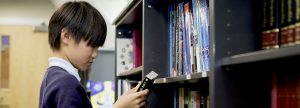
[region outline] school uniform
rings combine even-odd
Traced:
[[[56,57],[53,57],[49,58],[49,67],[46,72],[41,86],[40,93],[39,104],[39,108],[92,108],[92,106],[85,90],[81,84],[80,82],[80,78],[77,69],[73,67],[73,65],[69,62],[61,58]]]

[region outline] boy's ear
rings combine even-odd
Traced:
[[[71,39],[71,35],[67,29],[65,28],[64,27],[61,31],[60,37],[61,39],[61,43],[67,45],[69,44]]]

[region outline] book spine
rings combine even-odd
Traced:
[[[300,0],[295,0],[295,44],[300,44]]]
[[[171,77],[173,77],[172,70],[173,66],[172,64],[174,59],[173,58],[173,45],[172,41],[173,43],[173,39],[172,28],[173,30],[172,23],[172,15],[173,11],[172,9],[172,5],[171,3],[168,7],[168,13],[169,11],[168,16],[168,26],[169,34],[168,32],[169,38],[169,72],[168,76]]]
[[[277,108],[278,97],[277,92],[278,94],[277,87],[278,89],[277,84],[277,77],[276,73],[273,73],[272,76],[272,81],[271,96],[271,108]]]
[[[279,8],[279,3],[278,1],[280,0],[270,0],[270,8],[269,6],[270,14],[270,20],[269,18],[270,22],[269,24],[270,28],[269,41],[269,47],[272,48],[279,48],[279,10],[278,12]]]
[[[133,42],[133,66],[134,68],[138,67],[142,65],[142,39],[140,30],[133,30],[133,37],[132,35],[133,39],[132,38]]]
[[[184,61],[186,60],[185,57],[185,39],[184,24],[184,14],[183,7],[183,3],[180,3],[179,6],[179,17],[180,15],[179,19],[180,17],[179,21],[180,25],[179,23],[180,26],[179,27],[180,33],[179,31],[180,37],[180,49],[179,47],[180,53],[179,51],[180,57],[180,67],[181,69],[179,75],[185,75],[183,74],[185,71],[185,67],[184,67],[186,62]]]
[[[298,72],[296,75],[297,76],[296,80],[295,84],[296,82],[296,94],[295,92],[296,96],[296,104],[298,107],[296,108],[299,108],[300,104],[300,77],[299,79],[300,75]]]
[[[175,31],[176,27],[176,16],[175,3],[172,3],[172,9],[171,7],[172,11],[172,32],[171,30],[172,34],[172,75],[173,77],[176,76],[176,52],[177,54],[176,49],[176,37],[175,33],[176,35],[176,29]]]
[[[210,52],[209,54],[210,46],[209,48],[210,44],[210,40],[209,36],[210,38],[209,29],[209,7],[208,2],[209,4],[208,0],[204,0],[204,12],[205,16],[204,14],[205,18],[205,32],[206,30],[205,34],[206,32],[205,37],[206,37],[205,40],[205,45],[206,43],[205,50],[205,62],[206,66],[205,71],[209,71],[210,69]]]
[[[201,72],[202,72],[204,68],[203,68],[204,66],[203,59],[204,61],[203,56],[203,52],[202,54],[203,47],[203,43],[202,39],[203,35],[202,34],[203,30],[202,30],[201,15],[201,7],[200,0],[196,0],[197,4],[197,27],[198,27],[197,30],[198,36],[199,52],[198,54],[200,59],[199,63]]]
[[[202,2],[200,2],[201,6],[201,20],[202,36],[202,46],[203,62],[203,72],[208,71],[209,71],[209,39],[208,22],[208,5],[206,0],[202,0]]]
[[[183,33],[184,35],[183,30],[183,22],[182,24],[183,16],[183,11],[182,6],[183,8],[183,3],[179,3],[178,6],[178,10],[179,18],[178,20],[179,26],[178,30],[179,28],[179,54],[178,52],[179,56],[179,66],[178,75],[183,75],[184,67],[183,68],[184,64],[184,54],[183,47],[184,49],[184,45],[183,41],[184,43],[183,37],[184,39]]]
[[[295,25],[295,8],[294,4],[295,6],[294,0],[287,0],[288,12],[287,11],[288,15],[287,20],[288,27],[287,25],[288,30],[287,41],[287,45],[290,46],[294,45],[295,41],[295,35],[294,33],[295,27],[294,23]]]
[[[269,36],[268,36],[270,32],[268,31],[269,23],[269,19],[268,15],[269,17],[269,12],[268,10],[269,4],[268,0],[263,0],[263,16],[262,14],[263,18],[262,25],[262,31],[263,29],[262,34],[262,49],[268,49],[268,44],[269,46],[268,39]]]
[[[184,55],[185,53],[184,57],[185,61],[184,59],[185,64],[184,62],[185,65],[184,66],[185,70],[184,75],[186,75],[190,73],[191,71],[191,61],[190,56],[191,58],[190,48],[191,50],[190,46],[191,40],[190,36],[190,32],[189,27],[190,27],[189,20],[190,19],[189,16],[190,18],[189,13],[189,2],[187,3],[185,3],[183,8],[184,12],[184,23],[183,21],[184,27],[183,26],[184,32]]]
[[[175,54],[176,58],[175,56],[176,67],[175,71],[174,75],[175,74],[174,76],[177,76],[180,70],[179,67],[179,57],[180,59],[179,50],[179,45],[180,47],[179,41],[180,43],[179,38],[179,21],[178,23],[179,17],[179,12],[178,5],[175,4],[176,7],[175,14],[176,12],[174,21],[175,23],[175,49],[176,47],[175,51],[176,49],[175,53],[176,52]]]
[[[193,26],[192,30],[193,28],[194,40],[194,48],[195,52],[194,54],[195,58],[196,72],[201,72],[201,68],[199,67],[201,67],[200,56],[201,52],[200,54],[199,39],[200,39],[199,36],[200,36],[198,30],[198,24],[199,26],[198,21],[198,12],[197,8],[198,8],[197,0],[192,0],[193,8]]]
[[[285,47],[288,46],[288,24],[287,20],[288,16],[287,18],[288,14],[288,9],[287,0],[281,0],[281,12],[280,10],[281,14],[281,20],[280,25],[281,41],[281,47]]]

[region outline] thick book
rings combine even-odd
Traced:
[[[281,9],[280,13],[281,17],[279,18],[281,18],[280,23],[280,29],[281,37],[280,44],[281,42],[281,47],[285,47],[288,46],[288,20],[287,22],[288,16],[288,7],[287,0],[280,0],[280,7],[281,5],[280,9]]]
[[[269,17],[269,12],[270,14],[269,7],[268,9],[270,3],[269,0],[263,0],[263,1],[262,5],[263,4],[262,8],[263,6],[262,11],[262,49],[268,49],[269,47],[269,37],[270,31],[268,31],[269,29],[269,20],[270,22]]]
[[[288,28],[287,41],[287,45],[290,46],[294,45],[295,41],[295,31],[294,33],[295,27],[295,0],[285,0],[287,3],[287,25],[288,23],[287,28]]]
[[[294,32],[295,36],[295,44],[300,44],[300,0],[295,0],[295,32],[294,30],[295,34]]]
[[[271,48],[279,48],[279,24],[280,26],[279,21],[280,21],[279,12],[279,0],[268,0],[270,1],[270,5],[269,9],[270,13],[269,15],[270,17],[269,21],[270,19],[269,25],[270,29],[269,27],[269,39],[268,41],[269,45],[267,45]]]

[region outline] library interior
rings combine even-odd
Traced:
[[[67,7],[66,3],[85,2],[94,7],[82,11],[93,12],[94,8],[98,11],[106,26],[106,38],[104,44],[97,48],[94,52],[98,54],[92,61],[93,63],[85,70],[80,70],[71,59],[59,58],[64,62],[62,67],[56,65],[66,71],[69,76],[76,79],[76,75],[80,77],[78,82],[89,100],[88,104],[95,108],[122,108],[119,103],[129,94],[139,93],[148,90],[145,98],[138,107],[157,108],[300,108],[300,75],[297,63],[300,58],[300,0],[0,0],[0,46],[1,50],[0,57],[0,108],[47,108],[46,103],[51,103],[50,108],[59,107],[60,102],[68,101],[72,102],[72,99],[58,102],[59,92],[52,94],[55,100],[47,97],[47,86],[41,91],[43,81],[51,81],[47,79],[49,71],[53,65],[51,61],[56,55],[49,45],[51,33],[51,20],[54,13]],[[91,16],[83,16],[78,12],[76,17],[71,18],[83,17],[81,23],[88,22],[86,19],[97,16],[94,12]],[[59,31],[61,41],[60,45],[64,45],[64,34],[63,29]],[[88,31],[97,33],[103,30],[78,30],[78,32]],[[85,4],[71,9],[90,7]],[[69,67],[74,68],[76,73],[69,72]],[[76,107],[81,108],[75,102],[70,108]],[[87,39],[84,40],[97,39],[92,37]],[[88,23],[94,27],[98,25]],[[95,24],[100,22],[94,19]],[[78,29],[86,29],[79,26]],[[68,68],[63,67],[70,64]]]

